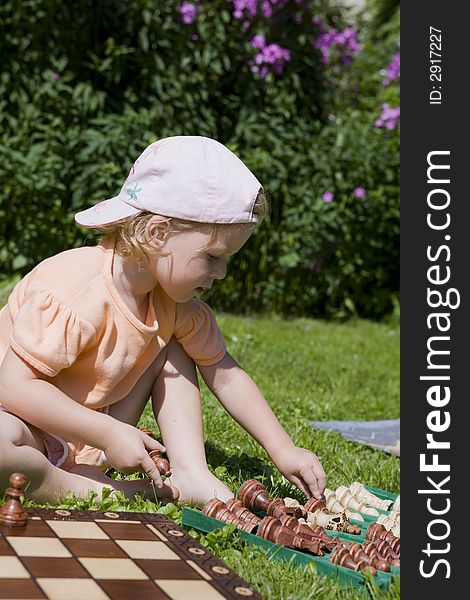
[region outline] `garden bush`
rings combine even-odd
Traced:
[[[295,315],[384,317],[398,293],[398,115],[398,79],[384,86],[386,68],[396,51],[398,24],[386,21],[381,45],[373,42],[361,20],[358,35],[349,27],[349,13],[328,2],[309,0],[210,0],[195,2],[140,0],[77,0],[69,4],[55,0],[26,0],[20,3],[8,0],[0,5],[0,181],[0,270],[2,278],[24,273],[44,258],[69,247],[91,243],[90,233],[74,226],[73,213],[117,193],[134,159],[149,142],[170,135],[206,135],[219,139],[238,154],[264,184],[272,201],[271,218],[232,261],[230,275],[211,290],[210,303],[221,310],[240,312],[268,310]],[[389,108],[379,125],[383,103]]]

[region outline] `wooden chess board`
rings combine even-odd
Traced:
[[[210,552],[164,515],[158,514],[47,509],[27,509],[29,519],[25,527],[0,527],[0,598],[12,600],[46,598],[61,600],[136,599],[206,600],[231,599],[246,597],[261,599],[260,595]]]

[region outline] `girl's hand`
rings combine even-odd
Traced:
[[[128,424],[116,421],[106,437],[103,449],[107,459],[112,466],[118,470],[128,474],[136,472],[143,472],[152,480],[153,480],[158,488],[163,488],[163,483],[160,474],[154,462],[149,455],[150,451],[155,449],[165,452],[165,447],[140,430]]]
[[[322,497],[326,484],[326,476],[319,460],[315,454],[303,448],[293,446],[293,447],[284,450],[278,455],[274,461],[279,470],[288,480],[294,484],[309,498],[313,496],[319,499]]]

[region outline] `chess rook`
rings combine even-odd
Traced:
[[[0,510],[0,524],[9,527],[22,527],[26,525],[27,519],[27,514],[22,505],[20,499],[24,494],[24,487],[27,479],[23,473],[13,473],[9,479],[10,486],[6,491],[6,501]]]

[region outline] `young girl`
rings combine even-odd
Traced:
[[[268,211],[262,185],[234,154],[215,140],[196,136],[177,136],[161,140],[149,146],[134,164],[118,196],[96,205],[74,216],[80,225],[106,233],[98,246],[71,249],[43,261],[17,284],[0,316],[0,495],[8,484],[8,476],[15,471],[24,472],[29,482],[28,497],[40,502],[56,502],[69,491],[81,497],[94,489],[99,500],[103,487],[122,491],[131,499],[137,492],[147,497],[157,496],[200,505],[215,496],[226,501],[234,494],[207,469],[196,365],[206,384],[234,419],[263,446],[275,464],[308,497],[321,497],[327,480],[320,463],[314,453],[295,446],[280,424],[256,385],[226,350],[224,340],[209,306],[195,298],[225,276],[228,257],[239,251]],[[165,447],[135,427],[150,396]],[[166,450],[173,474],[164,483],[148,453],[153,449]],[[110,466],[125,473],[143,472],[149,479],[115,481],[103,473]]]

